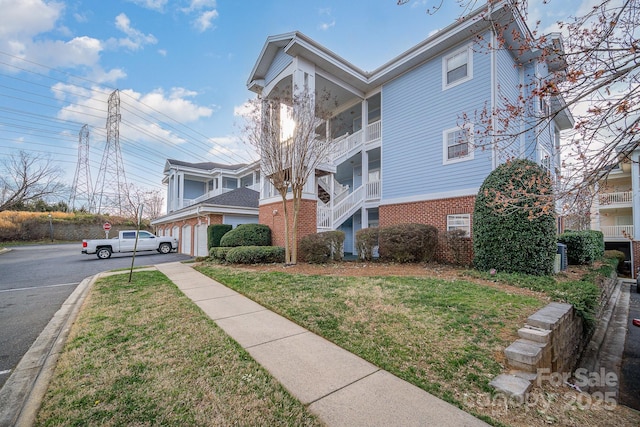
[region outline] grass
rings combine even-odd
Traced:
[[[490,392],[489,382],[503,370],[502,350],[516,338],[515,332],[527,316],[545,304],[543,298],[512,293],[462,280],[444,280],[420,277],[347,277],[298,275],[276,272],[258,273],[211,265],[198,270],[318,334],[380,367],[460,407],[466,393]]]
[[[539,291],[522,290],[523,283],[510,283],[507,277],[480,281],[471,277],[440,279],[425,277],[348,277],[293,274],[282,272],[259,272],[206,263],[196,269],[378,366],[492,424],[522,426],[552,424],[561,425],[604,425],[637,426],[640,421],[640,414],[618,405],[613,411],[603,409],[597,397],[581,395],[567,387],[556,388],[545,386],[533,390],[526,404],[518,406],[495,394],[489,383],[496,375],[507,371],[503,350],[517,338],[517,331],[529,316],[551,300],[545,290],[532,286],[541,278],[518,276],[519,280],[527,283]],[[593,405],[574,405],[589,398]],[[558,288],[567,290],[571,287],[561,283]],[[553,286],[548,282],[547,292],[553,293]],[[547,281],[542,278],[536,287]]]
[[[312,415],[261,367],[236,343],[225,334],[160,272],[136,272],[130,285],[126,273],[101,279],[94,285],[72,330],[37,418],[37,426],[63,426],[98,425],[116,426],[133,425],[199,426],[225,425],[319,425],[318,420]]]

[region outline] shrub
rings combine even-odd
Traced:
[[[271,230],[267,225],[261,224],[242,224],[223,235],[220,241],[220,246],[230,247],[245,246],[271,246]]]
[[[618,263],[617,268],[618,272],[623,272],[624,268],[624,263],[626,259],[626,255],[621,251],[615,250],[605,250],[604,253],[604,258],[609,259],[616,259]]]
[[[468,240],[466,235],[466,231],[461,229],[455,229],[445,232],[443,238],[444,244],[452,259],[455,265],[461,265],[465,262],[464,257],[466,250]]]
[[[212,247],[209,252],[211,257],[212,258],[217,261],[226,262],[226,259],[227,253],[233,248],[229,247]]]
[[[382,260],[404,263],[409,262],[429,262],[433,257],[437,243],[437,229],[433,226],[421,224],[400,224],[396,225],[380,228],[379,233],[379,255]]]
[[[208,239],[208,248],[210,249],[214,247],[219,247],[221,238],[228,232],[232,230],[232,225],[226,224],[216,224],[214,225],[209,225],[207,229]]]
[[[298,249],[302,260],[311,263],[324,263],[330,261],[338,261],[342,260],[343,254],[343,245],[345,237],[345,233],[341,231],[327,231],[308,235],[301,238]]]
[[[567,255],[569,264],[579,265],[590,264],[604,255],[604,242],[602,232],[593,230],[586,230],[582,231],[571,231],[563,233],[558,237],[558,241],[567,245]]]
[[[366,261],[371,261],[373,258],[373,252],[376,246],[378,246],[379,234],[379,228],[375,227],[369,227],[371,228],[366,228],[356,231],[356,248],[360,259]]]
[[[285,251],[283,247],[273,246],[241,246],[231,248],[226,254],[226,261],[230,263],[248,264],[267,263],[283,263],[285,259]]]
[[[551,181],[547,172],[534,162],[522,159],[505,162],[489,174],[480,188],[475,201],[473,220],[473,236],[474,264],[477,269],[486,271],[492,269],[505,272],[544,275],[552,274],[557,249],[556,240],[556,225]]]

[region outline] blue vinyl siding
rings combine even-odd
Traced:
[[[510,52],[505,49],[499,49],[496,53],[496,66],[498,86],[496,90],[497,94],[496,98],[496,103],[499,110],[503,110],[509,105],[519,105],[520,87],[520,67],[516,66],[515,60]],[[505,139],[498,141],[497,158],[497,164],[505,162],[508,158],[520,157],[524,148],[520,134],[523,127],[522,119],[509,117],[509,122],[498,120],[496,124],[498,131],[505,131]]]
[[[268,70],[265,76],[265,85],[267,85],[281,72],[292,62],[293,58],[289,55],[285,53],[281,48],[277,53]]]
[[[491,54],[477,51],[474,45],[473,62],[473,78],[469,81],[443,91],[442,56],[438,56],[383,86],[382,91],[382,140],[383,200],[404,197],[411,197],[479,187],[492,168],[491,150],[476,149],[473,160],[443,165],[443,131],[462,124],[461,116],[465,111],[471,118],[485,106],[490,106],[491,94]],[[443,57],[455,50],[443,52]]]

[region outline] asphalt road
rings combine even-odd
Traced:
[[[632,322],[634,318],[640,318],[640,293],[636,292],[636,286],[631,286],[627,332],[624,351],[622,359],[620,384],[619,387],[619,403],[640,411],[640,327],[634,326]]]
[[[76,287],[83,279],[103,271],[130,267],[132,260],[131,254],[114,254],[110,259],[100,260],[94,255],[82,255],[80,244],[65,244],[15,247],[9,252],[0,255],[0,387],[2,387],[12,371],[53,316]],[[134,266],[142,266],[191,259],[186,255],[172,253],[164,255],[154,251],[137,253]]]

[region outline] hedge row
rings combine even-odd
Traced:
[[[285,259],[285,252],[283,247],[273,246],[240,246],[236,247],[215,247],[210,249],[210,256],[217,261],[241,264],[276,263],[283,263]]]

